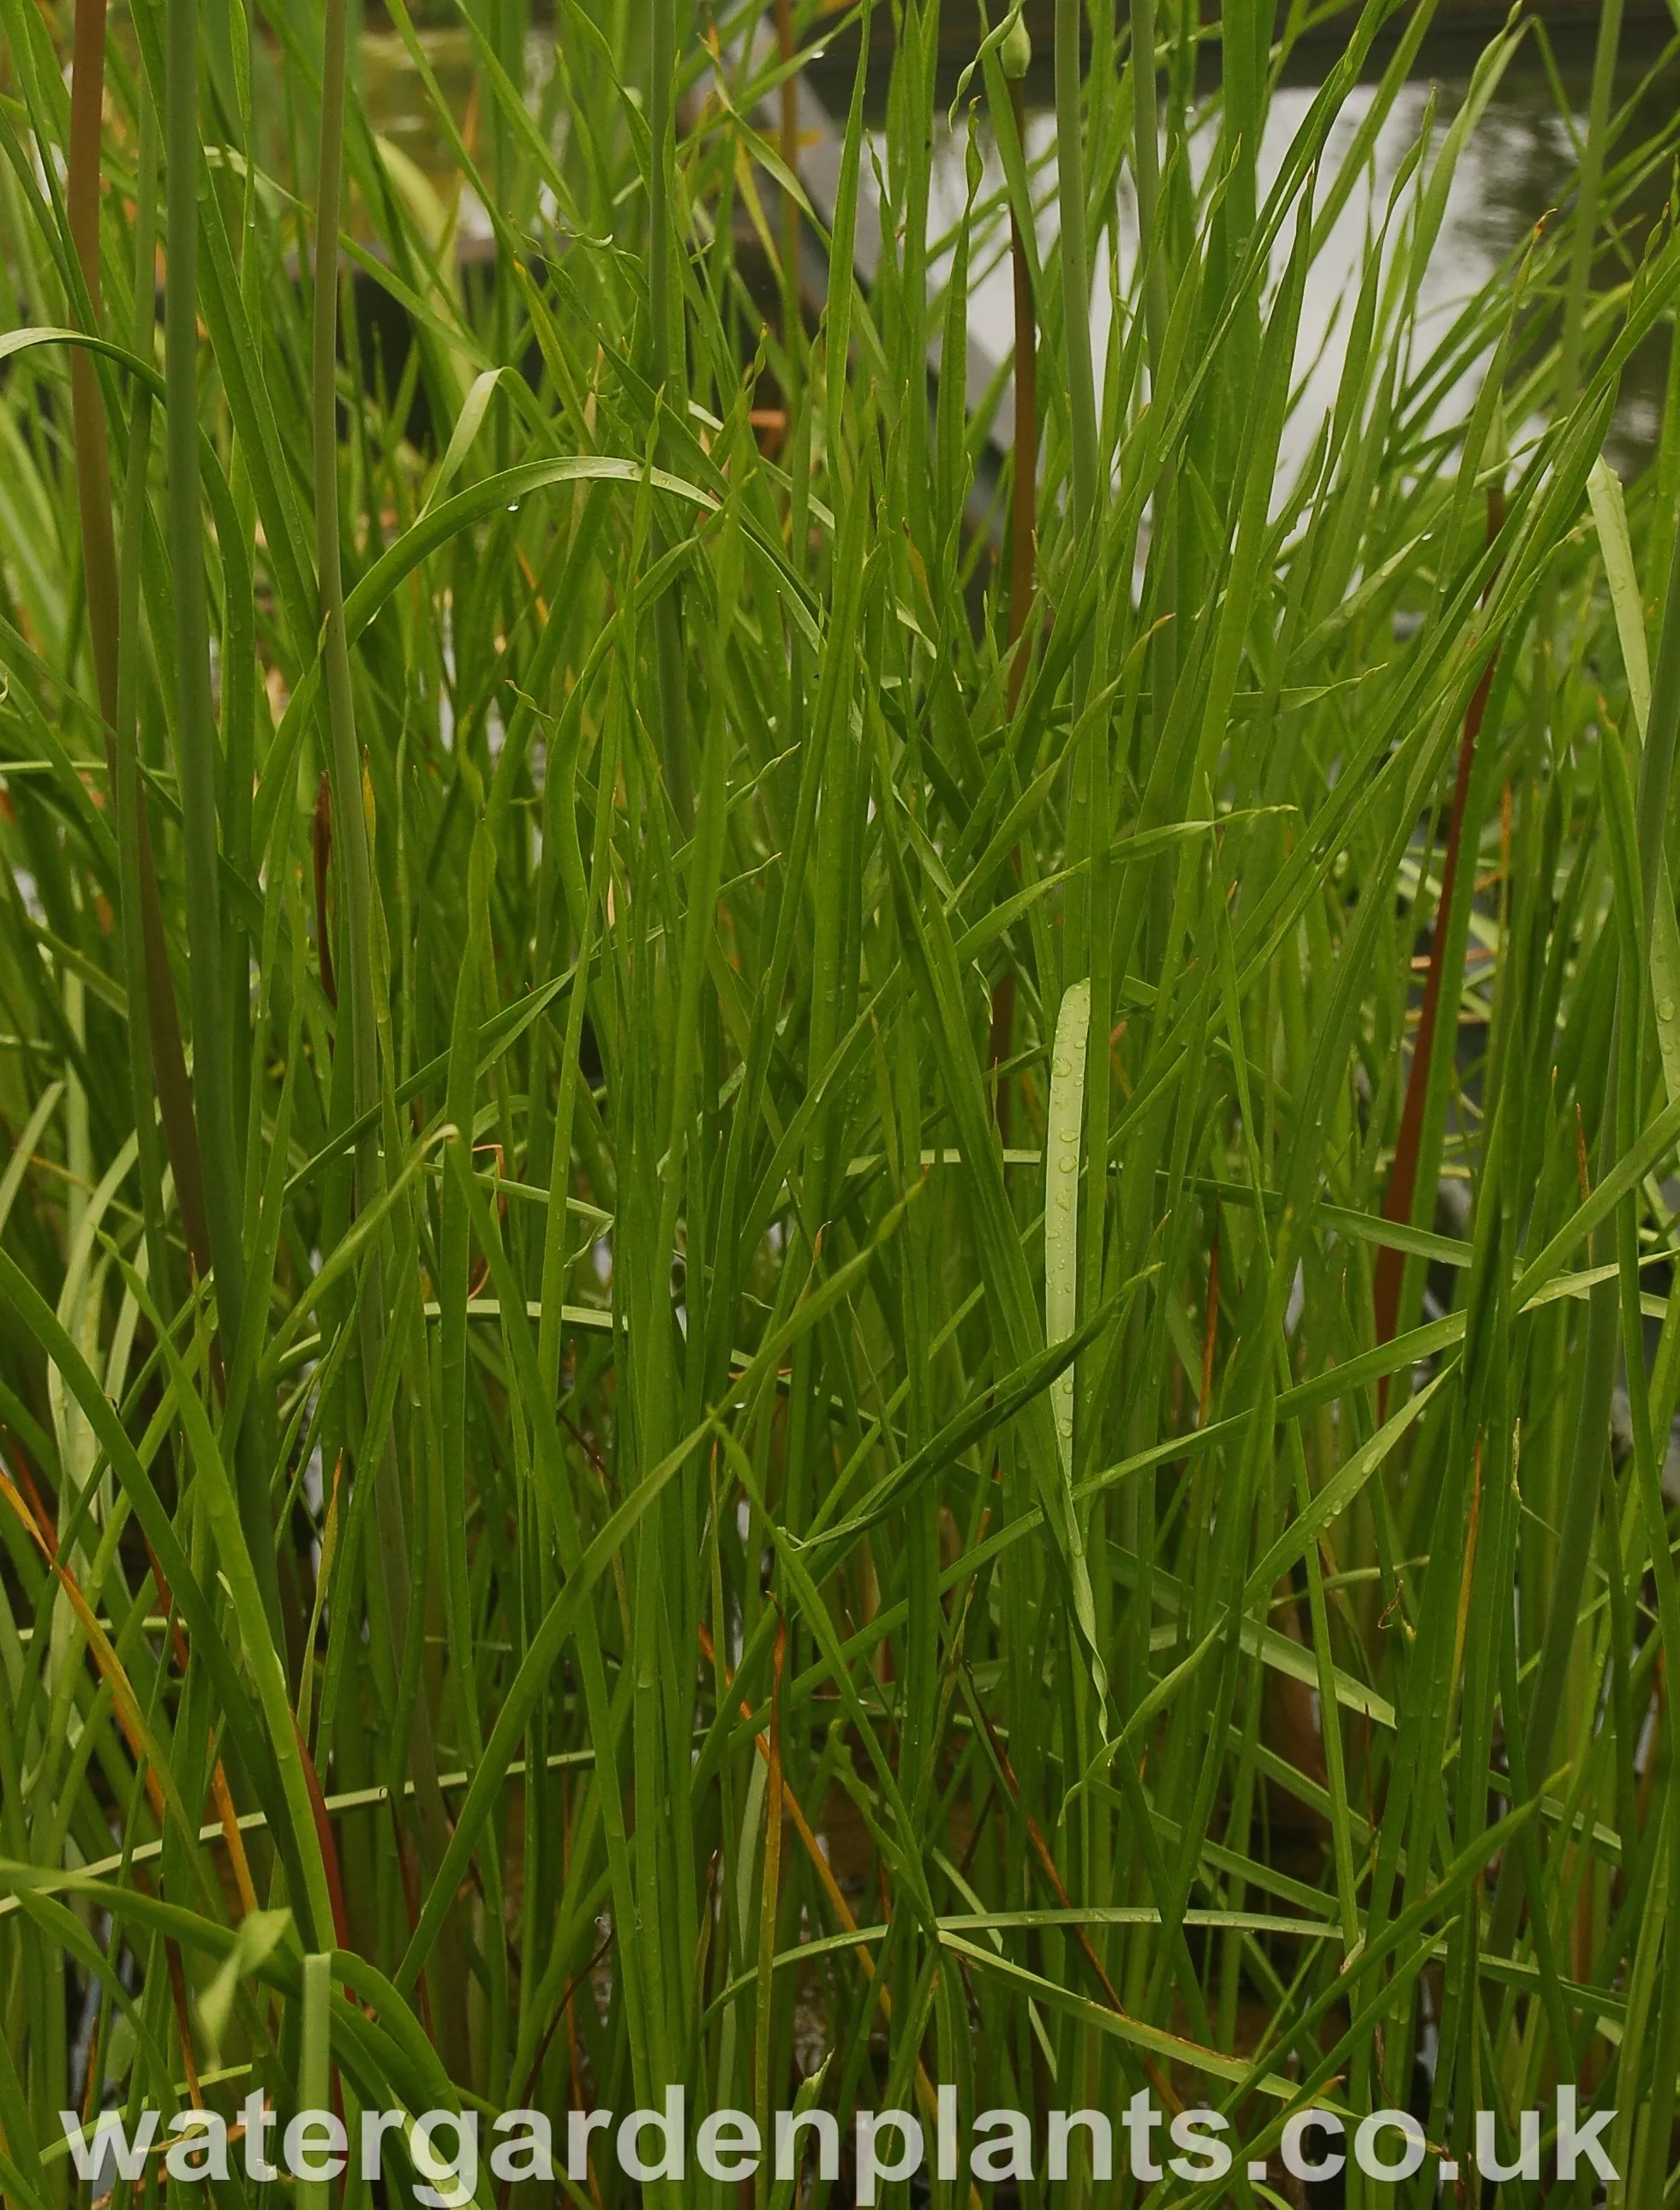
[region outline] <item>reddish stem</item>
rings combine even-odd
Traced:
[[[1489,700],[1497,655],[1490,655],[1466,713],[1460,749],[1442,882],[1416,1042],[1410,1064],[1400,1131],[1382,1210],[1384,1217],[1398,1225],[1412,1224],[1424,1112],[1436,1044],[1440,1004],[1465,818],[1472,777],[1476,746]],[[1378,1344],[1392,1341],[1396,1329],[1406,1254],[1387,1244],[1379,1250],[1374,1277],[1375,1334]],[[1503,490],[1496,484],[1488,493],[1488,542],[1493,543],[1504,520]],[[1457,1004],[1447,1014],[1444,1033],[1448,1050],[1456,1045]],[[1387,1379],[1379,1383],[1379,1410],[1386,1412]]]

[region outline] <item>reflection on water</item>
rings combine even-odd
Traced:
[[[431,186],[444,210],[455,213],[458,237],[487,240],[493,232],[485,210],[471,187],[461,184],[453,148],[436,117],[431,95],[395,31],[367,30],[359,39],[358,60],[365,107],[375,131]],[[485,160],[485,137],[489,103],[482,90],[477,49],[465,27],[452,26],[426,27],[418,33],[425,57],[469,154],[480,164]],[[526,37],[524,78],[527,103],[540,115],[553,70],[553,33],[533,29]]]
[[[408,157],[443,195],[450,190],[455,172],[454,153],[435,118],[429,94],[396,32],[364,32],[358,57],[367,109],[376,131]],[[421,34],[426,57],[458,124],[467,121],[477,72],[472,42],[465,28],[431,28]]]
[[[1518,52],[1468,139],[1420,288],[1417,358],[1446,333],[1457,310],[1498,271],[1530,233],[1569,202],[1587,100],[1587,66],[1576,57],[1558,75],[1544,69],[1532,35]],[[1286,474],[1308,446],[1340,380],[1343,329],[1372,222],[1381,222],[1395,176],[1436,100],[1435,142],[1438,146],[1469,90],[1469,56],[1450,75],[1405,86],[1381,130],[1366,176],[1350,198],[1309,278],[1297,364],[1303,392],[1283,455]],[[358,57],[368,108],[376,129],[430,181],[464,239],[489,235],[487,217],[469,190],[460,192],[452,149],[431,112],[429,96],[395,33],[368,31]],[[1612,460],[1625,476],[1644,465],[1658,435],[1668,359],[1667,333],[1659,330],[1629,363],[1609,443]],[[465,29],[437,27],[422,32],[427,59],[467,147],[480,156],[481,105],[474,49]],[[1008,353],[1012,325],[1010,278],[999,238],[990,253],[975,252],[971,340],[995,359]],[[1661,127],[1674,127],[1676,73],[1658,74],[1649,61],[1623,69],[1617,88],[1617,111],[1630,110],[1624,146]],[[1312,100],[1311,87],[1286,83],[1274,95],[1262,152],[1262,191],[1274,177]],[[942,113],[930,221],[936,237],[960,215],[965,193],[961,140],[942,133]],[[1029,115],[1029,153],[1037,160],[1041,236],[1047,245],[1055,236],[1054,121],[1043,107]],[[1623,270],[1662,206],[1669,172],[1659,162],[1621,209]],[[1376,96],[1372,86],[1352,91],[1331,139],[1322,173],[1331,176]],[[527,45],[527,85],[539,88],[551,78],[552,32],[533,30]],[[1122,175],[1117,224],[1123,281],[1129,271],[1135,240],[1129,177]],[[1443,397],[1440,420],[1462,410],[1476,379],[1472,367]],[[1093,295],[1099,364],[1109,311],[1106,280]],[[1210,157],[1215,134],[1212,118],[1192,142],[1199,167]],[[826,75],[819,88],[832,104],[843,88]],[[1612,282],[1622,270],[1608,257],[1599,279]],[[987,160],[991,186],[1002,184],[995,154]]]
[[[1536,228],[1569,205],[1587,96],[1584,80],[1563,82],[1571,112],[1560,112],[1546,75],[1518,59],[1472,130],[1454,175],[1439,234],[1419,282],[1414,365],[1419,368],[1469,299],[1496,278]],[[1403,87],[1381,127],[1364,178],[1348,198],[1308,276],[1295,365],[1300,401],[1285,436],[1280,464],[1280,498],[1334,401],[1340,378],[1345,337],[1370,230],[1382,223],[1401,165],[1435,108],[1430,152],[1438,149],[1469,92],[1468,75],[1455,81],[1413,82]],[[1660,426],[1670,342],[1660,329],[1629,360],[1607,446],[1611,462],[1627,478],[1651,457]],[[1006,258],[977,255],[970,317],[971,341],[996,359],[1009,351],[1013,325],[1011,279]],[[1608,284],[1626,275],[1664,201],[1668,169],[1653,162],[1651,175],[1620,207],[1621,253],[1605,261],[1599,280]],[[1262,201],[1313,101],[1313,88],[1285,84],[1274,95],[1262,149],[1260,182]],[[936,154],[932,230],[941,235],[960,217],[966,193],[963,138],[942,132]],[[1054,116],[1040,109],[1028,115],[1028,156],[1039,164],[1035,184],[1041,245],[1056,236]],[[1627,142],[1672,121],[1674,76],[1650,82],[1644,73],[1628,72],[1617,89],[1617,104],[1638,102]],[[1328,142],[1320,174],[1332,178],[1376,97],[1375,87],[1360,85],[1351,92]],[[1117,214],[1122,292],[1129,291],[1137,243],[1129,175],[1122,175]],[[1460,417],[1472,398],[1486,354],[1473,361],[1442,391],[1434,420],[1443,426]],[[1105,275],[1093,288],[1099,375],[1110,320],[1110,281]],[[1216,116],[1193,139],[1195,172],[1201,176],[1214,149]],[[1286,224],[1274,257],[1278,275],[1289,248],[1293,224]],[[1001,164],[988,148],[987,189],[1001,189]]]

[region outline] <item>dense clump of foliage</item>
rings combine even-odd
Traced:
[[[424,2110],[536,2104],[861,2106],[1120,2105],[1137,2090],[1221,2107],[1262,2156],[1295,2102],[1412,2105],[1468,2176],[1473,2109],[1610,2104],[1624,2202],[1670,2200],[1680,2018],[1680,1815],[1671,1753],[1676,1519],[1663,1476],[1680,1380],[1672,1276],[1680,1063],[1671,778],[1680,710],[1680,403],[1627,492],[1599,459],[1626,363],[1673,322],[1680,247],[1659,200],[1674,148],[1615,100],[1618,8],[1605,8],[1581,159],[1555,217],[1444,324],[1418,306],[1458,160],[1525,27],[1373,178],[1431,8],[1352,15],[1282,161],[1260,165],[1265,120],[1305,10],[1056,8],[1057,160],[1028,157],[1015,18],[977,9],[955,106],[938,57],[960,3],[647,0],[464,0],[477,89],[455,112],[400,0],[388,4],[455,182],[443,192],[375,128],[342,0],[0,0],[0,2187],[32,2210],[75,2192],[57,2112],[272,2098]],[[1297,343],[1303,292],[1346,210],[1368,207],[1329,409],[1310,420]],[[1014,274],[1015,358],[971,377],[969,294],[1000,256]],[[818,164],[793,75],[816,45],[854,87]],[[1153,2200],[1276,2201],[1238,2171],[1225,2189],[1168,2178]],[[628,2199],[605,2156],[573,2200]]]

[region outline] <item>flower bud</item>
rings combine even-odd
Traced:
[[[1032,41],[1019,1],[1000,46],[1000,60],[1004,76],[1010,82],[1021,82],[1028,73],[1033,56]]]

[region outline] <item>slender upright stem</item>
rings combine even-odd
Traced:
[[[1143,271],[1146,329],[1152,375],[1158,376],[1165,340],[1169,302],[1165,265],[1159,249],[1158,233],[1159,183],[1158,108],[1155,53],[1156,23],[1153,0],[1130,0],[1130,19],[1134,100],[1133,173],[1138,203],[1139,253]]]
[[[1167,269],[1159,223],[1159,120],[1155,62],[1156,22],[1154,0],[1131,0],[1130,16],[1134,97],[1133,172],[1138,205],[1139,254],[1142,274],[1152,405],[1165,402],[1159,383],[1169,313]],[[1164,477],[1152,502],[1152,525],[1158,541],[1156,614],[1161,624],[1152,649],[1154,684],[1153,722],[1158,734],[1164,728],[1176,683],[1177,635],[1173,486]]]
[[[801,226],[798,203],[791,192],[783,190],[782,200],[786,327],[783,336],[791,376],[795,369],[800,328],[799,258],[801,248]],[[780,87],[780,155],[790,174],[797,175],[799,148],[798,78],[790,71]],[[777,0],[778,52],[785,67],[793,60],[795,47],[792,0]],[[790,423],[792,412],[792,393],[785,395]]]
[[[1537,1788],[1548,1775],[1567,1686],[1610,1446],[1610,1419],[1618,1356],[1626,1356],[1616,1280],[1596,1281],[1589,1301],[1579,1407],[1558,1534],[1551,1598],[1526,1727],[1527,1769]],[[1641,961],[1647,971],[1677,750],[1680,746],[1680,538],[1676,539],[1663,603],[1662,626],[1638,784],[1635,818],[1640,866]],[[1643,1009],[1641,976],[1625,969],[1619,972],[1599,1144],[1598,1174],[1601,1181],[1616,1168],[1627,1145],[1627,1130],[1618,1126],[1623,1100],[1618,1063],[1626,1023],[1640,1021]],[[1515,1881],[1501,1886],[1490,1930],[1489,1943],[1508,1947],[1514,1932],[1522,1887]],[[1594,1232],[1588,1249],[1594,1266],[1614,1265],[1616,1223],[1612,1216]]]
[[[1073,515],[1075,528],[1083,538],[1094,523],[1098,498],[1098,431],[1090,322],[1090,275],[1085,201],[1080,0],[1057,0],[1055,81],[1064,350],[1071,416]]]
[[[1064,371],[1067,378],[1071,438],[1071,517],[1080,559],[1093,558],[1098,522],[1099,445],[1091,329],[1091,279],[1087,234],[1081,0],[1057,0],[1054,58]],[[1064,916],[1065,979],[1088,973],[1090,881],[1080,874],[1069,885]],[[1074,718],[1077,723],[1091,689],[1095,655],[1088,632],[1075,654],[1072,686]],[[1092,742],[1081,746],[1073,768],[1074,804],[1081,823],[1091,820]]]
[[[228,1355],[239,1335],[245,1299],[241,1188],[235,1144],[225,1023],[217,792],[219,768],[211,686],[200,486],[196,299],[199,15],[192,0],[166,0],[166,359],[168,546],[174,599],[178,685],[178,771],[184,853],[194,1057],[192,1078],[222,1345]],[[252,1444],[249,1418],[234,1440],[242,1522],[276,1646],[283,1632],[266,1469]]]
[[[686,379],[681,329],[672,327],[673,184],[676,159],[674,99],[677,69],[676,0],[652,0],[651,81],[648,108],[651,137],[649,192],[649,346],[652,383],[666,408],[681,418],[686,408]],[[661,763],[671,805],[685,834],[693,825],[693,797],[689,752],[686,657],[682,631],[679,586],[664,592],[653,613],[660,709]]]
[[[117,583],[105,419],[93,355],[78,347],[71,353],[72,408],[75,442],[77,484],[89,625],[101,712],[109,724],[116,720],[117,685]],[[99,241],[100,162],[106,19],[105,0],[76,0],[74,32],[67,205],[72,239],[97,329],[101,293]]]
[[[1064,360],[1069,388],[1072,456],[1072,516],[1081,560],[1098,559],[1099,453],[1091,327],[1091,276],[1086,221],[1080,0],[1057,0],[1054,53]],[[1098,946],[1092,924],[1093,911],[1103,915],[1107,830],[1095,825],[1108,818],[1108,729],[1089,730],[1074,760],[1072,788],[1094,865],[1070,885],[1064,932],[1067,977],[1090,977],[1099,1039],[1107,1036],[1106,945]],[[1085,1197],[1079,1234],[1087,1260],[1081,1285],[1099,1276],[1104,1238],[1107,1060],[1087,1036],[1083,1047],[1103,1096],[1087,1099]],[[1070,1735],[1081,1768],[1087,1754],[1093,1694],[1099,1718],[1108,1692],[1094,1608],[1084,1632],[1087,1662],[1069,1670]],[[1069,1827],[1070,1864],[1081,1880],[1092,1853],[1093,1821],[1089,1798],[1081,1797]],[[1089,635],[1076,653],[1073,673],[1073,709],[1076,725],[1090,693],[1099,651]],[[1092,1363],[1087,1356],[1075,1369],[1075,1402],[1082,1404]],[[1091,2061],[1089,2032],[1084,2057]]]
[[[1383,1206],[1384,1217],[1402,1225],[1412,1224],[1425,1108],[1431,1084],[1462,842],[1479,734],[1491,691],[1497,655],[1490,654],[1466,712],[1463,727],[1429,966],[1406,1084],[1400,1126]],[[1384,1245],[1378,1253],[1373,1283],[1375,1340],[1381,1344],[1393,1340],[1398,1322],[1406,1257],[1397,1246]],[[1495,483],[1487,492],[1487,540],[1491,546],[1504,524],[1505,504],[1503,487]],[[1440,1039],[1447,1054],[1454,1050],[1458,1027],[1456,997],[1448,1005]],[[1389,1380],[1384,1376],[1378,1386],[1379,1410],[1386,1410]]]
[[[674,82],[676,47],[675,0],[652,0],[649,101],[650,155],[648,283],[650,363],[655,388],[665,388],[671,378],[673,343],[671,323],[671,172],[674,159]]]
[[[148,1002],[142,855],[142,817],[138,767],[139,619],[153,401],[150,386],[138,383],[131,412],[118,582],[118,673],[114,722],[112,790],[117,836],[121,942],[124,988],[131,1008]],[[154,1116],[154,1073],[143,1023],[132,1017],[126,1025],[151,1290],[161,1313],[173,1310],[162,1211],[161,1160]],[[154,273],[158,152],[155,112],[142,71],[139,80],[139,134],[135,186],[134,345],[150,347],[155,315]]]
[[[1010,226],[1015,328],[1015,416],[1009,543],[1009,641],[1012,653],[1009,687],[1009,711],[1014,716],[1024,683],[1029,655],[1021,646],[1031,609],[1035,581],[1039,428],[1037,385],[1037,318],[1030,261],[1018,211],[1012,205]],[[996,1084],[995,1110],[1001,1143],[1007,1148],[1011,1134],[1011,1078],[997,1072],[1012,1055],[1016,997],[1016,977],[1012,967],[1001,975],[993,994],[990,1060]],[[1026,114],[1022,83],[1010,81],[1011,109],[1017,136],[1024,149]],[[1021,856],[1017,844],[1012,855],[1012,866],[1018,879]]]
[[[197,1143],[143,799],[137,779],[123,790],[118,730],[135,731],[138,695],[131,683],[126,707],[123,697],[124,652],[138,677],[138,585],[151,398],[144,385],[136,388],[124,525],[140,530],[119,571],[112,519],[106,421],[98,374],[92,355],[79,347],[71,355],[72,408],[85,584],[109,776],[123,838],[121,807],[129,807],[135,837],[132,877],[119,867],[119,889],[124,902],[125,950],[138,952],[138,963],[124,980],[129,1003],[145,1015],[130,1023],[131,1068],[154,1291],[166,1309],[171,1302],[164,1272],[160,1179],[149,1179],[154,1107],[160,1102],[189,1252],[201,1273],[212,1265]],[[94,328],[100,315],[99,196],[106,0],[77,0],[74,39],[67,201],[72,238]],[[154,314],[156,125],[142,87],[136,224],[135,349],[150,358]]]
[[[337,277],[346,77],[346,0],[328,0],[325,12],[312,346],[312,430],[317,567],[336,842],[343,891],[340,1007],[352,1056],[352,1094],[357,1117],[369,1116],[380,1102],[373,966],[373,893],[342,587],[337,427]],[[409,1638],[412,1568],[394,1443],[388,1431],[380,1464],[360,1470],[377,1483],[377,1545],[390,1631],[390,1658],[400,1674]],[[423,1690],[414,1697],[407,1746],[423,1862],[433,1873],[448,1843],[448,1824],[439,1785],[429,1707]],[[452,1924],[440,1939],[433,2002],[445,2062],[462,2074],[467,2049],[458,1940]],[[378,1247],[368,1257],[374,1277],[358,1301],[364,1388],[374,1390],[384,1340]],[[357,1144],[353,1199],[358,1212],[378,1198],[382,1172],[377,1126],[370,1126]]]
[[[1579,380],[1586,310],[1598,232],[1599,202],[1623,13],[1623,0],[1601,0],[1589,100],[1588,129],[1581,160],[1562,335],[1555,412],[1561,417],[1574,402]]]
[[[360,1118],[378,1102],[378,1065],[371,964],[371,881],[342,589],[337,429],[337,272],[346,90],[346,0],[327,0],[322,84],[312,345],[312,414],[316,552],[335,831],[344,898],[341,987],[347,1017],[355,1111]],[[358,1150],[358,1206],[370,1201],[377,1173],[376,1134],[370,1133]]]
[[[1030,263],[1017,210],[1011,207],[1011,245],[1015,334],[1014,376],[1015,417],[1010,533],[1009,643],[1016,648],[1026,629],[1034,586],[1039,425],[1038,418],[1037,319]],[[1017,705],[1026,671],[1027,655],[1017,651],[1010,671],[1009,703],[1012,716]],[[1009,88],[1017,136],[1025,143],[1025,102],[1021,85],[1016,81]]]
[[[1526,1724],[1527,1770],[1536,1788],[1545,1783],[1563,1703],[1599,1498],[1620,1343],[1619,1291],[1614,1277],[1596,1283],[1589,1301],[1580,1400],[1565,1491],[1551,1604]],[[1578,385],[1587,298],[1597,238],[1599,190],[1622,16],[1622,0],[1605,0],[1600,15],[1563,319],[1553,415],[1561,419],[1573,407]],[[1680,704],[1680,571],[1670,571],[1659,669],[1641,773],[1638,819],[1641,860],[1645,862],[1645,941],[1648,945],[1667,796]],[[1538,746],[1551,711],[1550,645],[1557,619],[1557,577],[1555,562],[1546,571],[1538,601],[1530,742]],[[1599,1136],[1599,1172],[1607,1174],[1617,1161],[1617,1071],[1621,1025],[1633,1011],[1618,986]],[[1488,1940],[1494,1954],[1508,1947],[1515,1930],[1523,1885],[1514,1879],[1498,1890]],[[1614,1264],[1614,1221],[1604,1223],[1590,1243],[1594,1264]]]
[[[301,2027],[298,2086],[301,2108],[321,2110],[328,2105],[331,2092],[331,1954],[324,1951],[305,1954],[302,1967]],[[325,2179],[298,2182],[294,2197],[298,2210],[330,2210],[332,2188]]]

